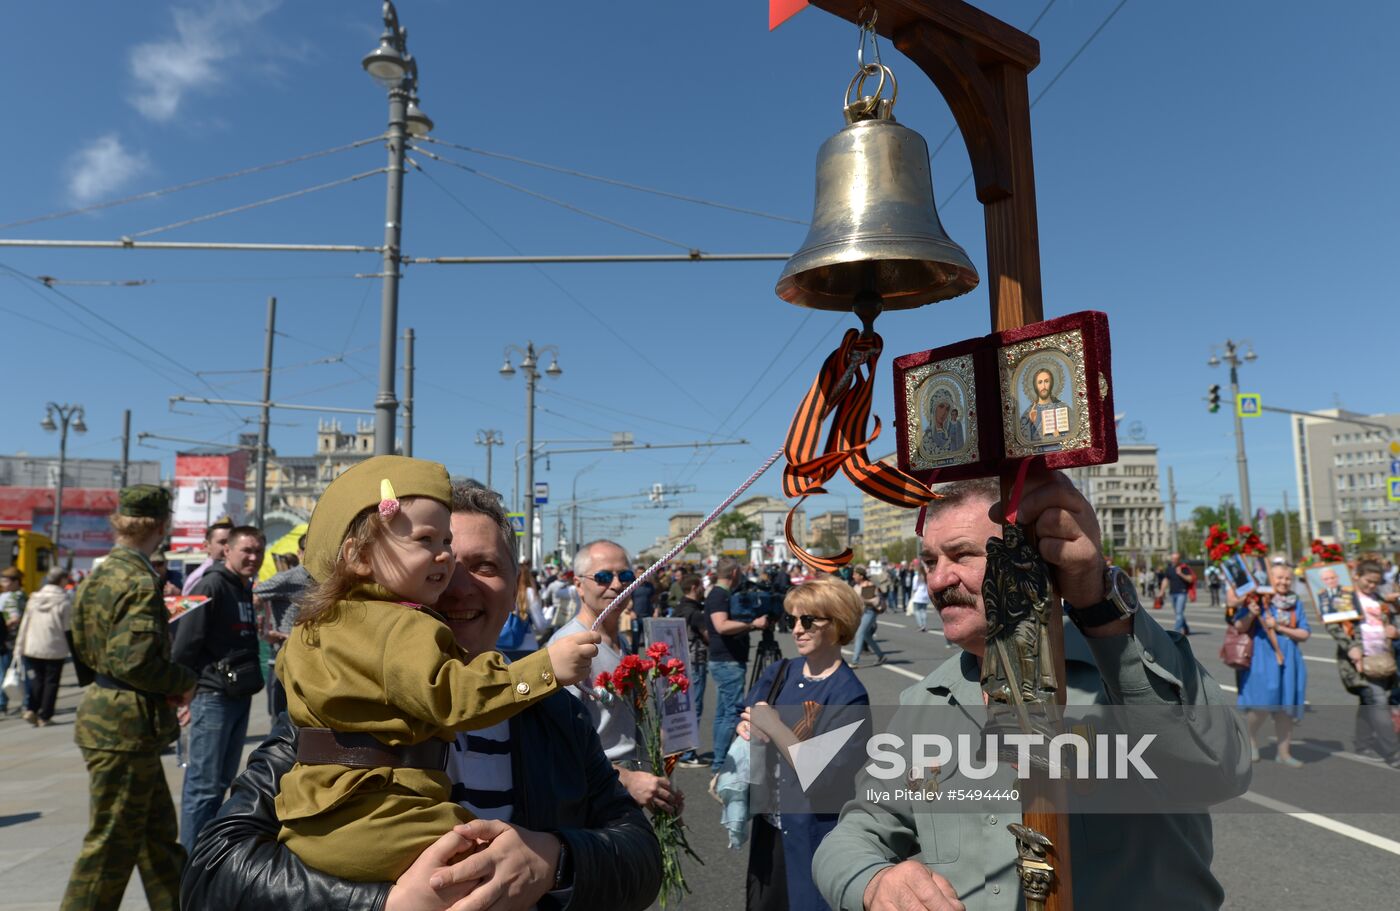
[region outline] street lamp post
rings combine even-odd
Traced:
[[[485,482],[487,489],[492,489],[492,453],[494,446],[500,446],[504,443],[501,431],[492,429],[478,430],[475,440],[475,444],[486,447],[486,467]]]
[[[51,530],[56,552],[61,554],[62,550],[61,538],[62,504],[65,484],[66,460],[66,447],[70,422],[73,430],[78,433],[85,433],[87,429],[84,420],[84,410],[82,405],[59,404],[49,401],[46,405],[46,415],[40,426],[48,432],[58,431],[60,435],[59,465],[54,506],[53,520]],[[58,421],[54,420],[57,415]]]
[[[212,523],[212,505],[214,496],[223,490],[215,479],[204,478],[199,481],[197,486],[199,490],[203,492],[206,505],[206,519],[205,526],[207,530]]]
[[[1234,411],[1234,429],[1236,441],[1236,456],[1240,489],[1240,501],[1242,521],[1254,521],[1249,486],[1248,471],[1244,440],[1243,425],[1238,406],[1239,383],[1238,378],[1238,368],[1241,362],[1252,362],[1258,358],[1251,346],[1240,356],[1236,342],[1226,339],[1224,357],[1212,356],[1208,361],[1208,365],[1213,367],[1218,366],[1223,362],[1229,365],[1230,373],[1231,405]]]
[[[416,61],[407,49],[407,30],[400,25],[394,4],[386,0],[383,6],[384,31],[379,46],[362,60],[362,67],[388,92],[389,112],[386,140],[388,155],[384,243],[382,249],[382,282],[379,381],[379,389],[375,402],[375,428],[374,451],[376,455],[393,454],[398,404],[395,394],[398,292],[400,274],[400,256],[404,161],[406,135],[423,136],[432,130],[433,123],[418,106]]]
[[[499,373],[508,380],[517,372],[510,359],[512,352],[521,356],[520,366],[525,375],[526,385],[526,473],[524,497],[525,526],[523,540],[524,559],[533,561],[534,527],[534,466],[535,462],[534,437],[535,389],[540,374],[537,368],[539,356],[545,353],[551,353],[551,363],[544,373],[553,378],[563,374],[558,364],[558,349],[551,345],[536,349],[531,340],[523,350],[514,345],[507,345],[504,350],[504,361]]]

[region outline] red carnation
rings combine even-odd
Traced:
[[[642,659],[639,663],[639,670],[642,675],[648,675],[656,668],[656,662],[650,659]]]
[[[690,681],[688,677],[683,674],[678,674],[670,677],[671,684],[676,687],[679,692],[683,693],[687,692],[690,686]]]
[[[677,674],[683,674],[685,665],[681,660],[675,658],[671,658],[664,664],[663,673],[668,676],[673,676]]]
[[[612,681],[610,675],[606,670],[598,674],[593,685],[597,688],[606,689]]]
[[[664,642],[654,642],[647,648],[646,653],[648,657],[656,661],[660,661],[669,655],[669,646]]]

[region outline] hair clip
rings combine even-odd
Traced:
[[[378,510],[380,517],[387,520],[398,514],[400,505],[391,482],[387,478],[381,480],[380,488],[381,500],[378,506]]]

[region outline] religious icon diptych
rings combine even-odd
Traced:
[[[1075,467],[1117,461],[1117,442],[1112,407],[1109,337],[1106,314],[1087,311],[898,358],[894,366],[900,468],[930,483],[997,475],[1009,464],[1024,457],[1041,456],[1049,468]]]

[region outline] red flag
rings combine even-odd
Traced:
[[[775,29],[808,5],[808,0],[769,0],[769,25],[770,31]]]

